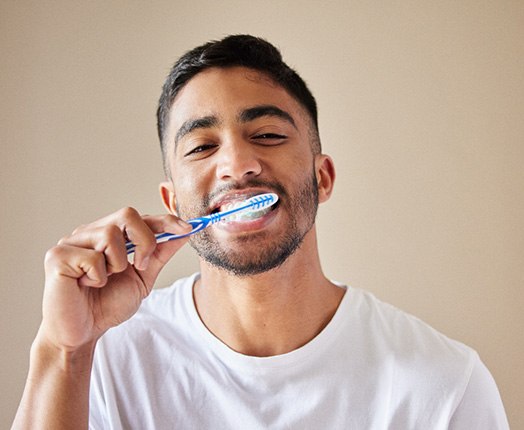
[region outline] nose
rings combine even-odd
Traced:
[[[216,172],[217,178],[221,180],[240,181],[250,176],[258,176],[262,170],[262,166],[255,150],[250,143],[239,140],[232,141],[222,144],[216,167]]]

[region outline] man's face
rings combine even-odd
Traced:
[[[177,96],[171,109],[167,137],[168,166],[172,175],[173,201],[171,205],[184,220],[225,209],[227,205],[264,192],[273,192],[279,195],[279,202],[267,213],[258,214],[255,218],[219,223],[192,237],[191,243],[201,257],[209,263],[240,276],[257,274],[277,267],[295,251],[314,224],[318,201],[315,161],[311,144],[312,133],[310,120],[305,110],[282,88],[263,75],[250,69],[237,67],[225,69],[212,68],[200,73],[190,80]]]

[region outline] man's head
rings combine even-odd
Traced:
[[[317,154],[321,152],[320,141],[318,131],[318,119],[316,102],[314,97],[301,77],[283,61],[282,56],[278,49],[263,39],[248,35],[233,35],[218,41],[212,41],[193,49],[182,56],[174,65],[165,81],[157,110],[157,129],[160,141],[166,176],[170,177],[171,174],[167,165],[167,152],[166,131],[168,127],[170,110],[177,95],[187,82],[200,73],[211,68],[228,68],[238,66],[244,67],[261,72],[283,88],[302,105],[310,117],[312,128],[311,144],[313,152]]]
[[[253,218],[220,223],[193,236],[190,242],[205,263],[239,276],[253,275],[277,268],[300,248],[303,256],[316,252],[315,233],[313,227],[318,204],[330,198],[335,170],[329,156],[320,153],[314,100],[301,79],[282,62],[279,52],[266,42],[247,36],[235,36],[224,40],[233,46],[211,49],[215,54],[210,55],[206,49],[198,48],[185,55],[173,68],[182,72],[172,72],[165,86],[159,110],[159,132],[163,141],[164,163],[168,179],[159,186],[163,202],[169,211],[184,219],[210,214],[258,193],[276,192],[280,201],[267,213],[259,213]],[[288,88],[300,88],[311,109]],[[246,40],[257,42],[257,49],[247,44]],[[272,76],[266,71],[272,64],[275,71]],[[241,55],[233,50],[239,46],[245,52]],[[239,58],[250,58],[248,67]],[[263,51],[273,59],[264,61]],[[283,86],[284,77],[293,84]],[[235,59],[224,62],[223,57]],[[202,60],[210,56],[214,61]],[[219,56],[217,51],[225,51]]]

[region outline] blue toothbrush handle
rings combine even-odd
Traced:
[[[272,192],[251,197],[241,205],[233,209],[215,213],[186,221],[187,223],[191,224],[193,228],[190,232],[181,235],[166,232],[157,234],[155,236],[157,243],[160,243],[171,240],[185,237],[201,231],[208,226],[228,217],[233,214],[248,210],[258,211],[274,204],[278,200],[278,196]],[[135,245],[129,241],[126,244],[127,255],[133,253],[135,249]]]
[[[202,217],[193,219],[186,221],[188,224],[192,225],[193,229],[189,232],[184,234],[178,234],[163,232],[165,233],[159,233],[155,235],[156,242],[160,243],[189,236],[202,230],[214,221],[211,217],[205,216],[207,217]],[[136,245],[129,241],[126,244],[126,249],[128,255],[134,252]]]

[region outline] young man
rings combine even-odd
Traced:
[[[170,215],[142,216],[129,207],[76,230],[47,253],[42,324],[33,345],[28,379],[15,424],[15,428],[173,429],[233,428],[244,429],[448,429],[502,429],[508,427],[496,385],[474,351],[441,335],[418,320],[376,300],[366,292],[332,283],[322,273],[317,248],[315,218],[318,204],[330,198],[335,178],[333,161],[321,152],[315,100],[300,77],[283,62],[279,52],[267,42],[250,36],[233,36],[191,50],[176,63],[165,84],[158,109],[158,123],[167,181],[160,185],[161,197]],[[160,270],[188,240],[182,239],[156,245],[153,234],[161,232],[185,233],[190,227],[181,220],[210,213],[261,192],[275,192],[280,201],[267,213],[210,227],[189,239],[200,258],[200,273],[176,282],[171,288],[150,292]],[[124,244],[128,239],[137,245],[133,264],[128,263]]]

